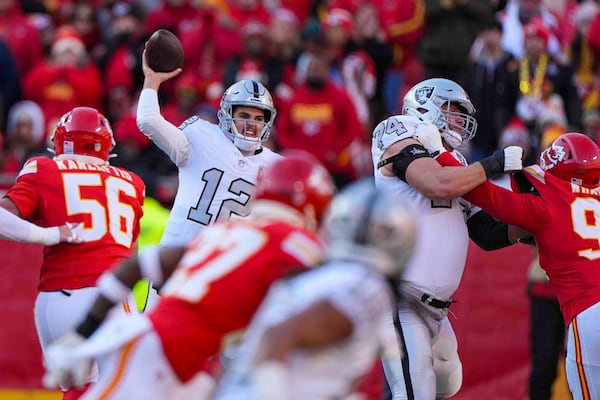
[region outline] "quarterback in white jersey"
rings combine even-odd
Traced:
[[[483,182],[496,174],[522,168],[520,148],[508,148],[472,165],[462,168],[467,175],[455,169],[445,174],[433,157],[418,140],[422,132],[432,132],[438,141],[465,166],[465,158],[454,148],[467,143],[475,133],[477,124],[473,116],[475,110],[464,90],[454,82],[437,78],[423,81],[411,89],[404,98],[403,115],[390,117],[376,127],[373,134],[372,149],[376,186],[410,202],[419,218],[419,232],[414,254],[408,264],[400,290],[404,295],[404,300],[400,302],[398,317],[393,320],[406,353],[402,356],[391,348],[384,360],[384,369],[394,399],[418,399],[431,400],[453,396],[462,384],[462,369],[457,350],[457,341],[447,316],[449,305],[462,277],[468,250],[469,236],[482,248],[490,250],[510,245],[516,241],[508,227],[458,197],[470,190],[464,178],[472,173],[476,182]]]
[[[276,114],[270,93],[261,83],[251,80],[239,81],[227,89],[222,97],[218,113],[219,125],[213,124],[194,116],[185,121],[179,128],[164,119],[160,113],[158,90],[161,83],[179,73],[180,69],[167,73],[156,73],[147,66],[144,53],[143,67],[145,76],[144,87],[140,95],[137,111],[137,123],[140,130],[168,155],[178,168],[179,186],[167,225],[161,241],[161,246],[181,246],[189,242],[202,228],[218,220],[227,219],[232,215],[245,216],[249,213],[248,205],[252,196],[259,171],[281,157],[261,144],[268,139]]]
[[[319,400],[346,398],[352,391],[356,382],[379,359],[381,347],[379,332],[388,316],[395,311],[395,282],[401,279],[405,264],[413,248],[416,224],[413,216],[406,204],[387,194],[376,190],[372,178],[349,184],[332,202],[322,228],[329,261],[317,268],[294,277],[281,280],[272,287],[252,322],[232,363],[227,369],[216,390],[215,399],[258,400],[308,399]]]

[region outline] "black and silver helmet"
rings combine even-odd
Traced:
[[[429,122],[437,126],[444,140],[453,148],[465,145],[474,137],[477,129],[477,122],[474,116],[476,110],[464,89],[456,83],[450,80],[442,78],[433,78],[422,81],[411,88],[403,98],[403,114],[410,115]],[[451,111],[450,105],[458,106],[462,112]]]
[[[232,139],[234,143],[240,150],[249,151],[257,150],[263,142],[267,141],[274,124],[276,113],[271,95],[264,85],[257,81],[253,80],[241,80],[230,86],[224,93],[221,99],[220,106],[217,114],[220,128]],[[234,124],[233,112],[235,106],[245,106],[257,108],[265,111],[265,120],[264,125],[258,137],[253,137],[247,136],[245,130],[239,133]]]
[[[413,250],[416,234],[416,224],[415,219],[408,205],[396,196],[376,188],[372,178],[364,178],[345,187],[331,202],[322,226],[322,234],[327,246],[328,258],[342,260],[357,260],[370,266],[389,278],[400,279]]]

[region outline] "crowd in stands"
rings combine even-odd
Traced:
[[[479,129],[469,148],[463,150],[471,162],[482,158],[513,139],[530,147],[531,160],[560,133],[578,130],[597,140],[600,121],[598,94],[600,43],[599,4],[591,0],[405,0],[0,0],[0,189],[10,186],[24,161],[31,155],[43,153],[59,116],[76,106],[91,106],[100,109],[113,124],[118,156],[111,162],[139,173],[167,206],[172,198],[176,168],[135,126],[135,108],[142,82],[141,55],[146,40],[157,28],[171,29],[180,39],[186,52],[183,73],[160,89],[165,118],[177,125],[194,114],[215,122],[219,99],[225,87],[240,79],[258,79],[273,93],[278,115],[270,146],[278,150],[300,148],[312,152],[326,165],[340,186],[370,173],[370,135],[378,120],[401,112],[402,98],[409,87],[428,77],[445,77],[458,81],[469,93],[477,110]]]

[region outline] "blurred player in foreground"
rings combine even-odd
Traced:
[[[87,373],[92,356],[98,359],[101,379],[85,394],[84,399],[164,399],[172,397],[203,368],[208,358],[224,350],[221,346],[246,327],[273,281],[283,276],[310,268],[322,260],[322,245],[316,233],[321,217],[335,190],[332,178],[321,165],[308,155],[291,154],[264,169],[259,179],[250,218],[220,222],[202,231],[187,248],[173,247],[149,248],[118,266],[114,271],[103,275],[99,281],[100,294],[84,321],[72,332],[61,339],[49,350],[46,384],[51,386],[57,383],[79,385],[81,376]],[[108,321],[94,334],[109,309],[124,298],[132,284],[142,276],[149,277],[156,285],[166,281],[160,291],[161,297],[157,307],[147,315]]]
[[[600,399],[600,344],[598,337],[600,326],[600,150],[594,141],[579,133],[568,133],[560,136],[540,154],[539,164],[528,167],[511,177],[512,191],[490,184],[484,184],[463,196],[505,222],[523,227],[532,233],[538,248],[540,266],[546,272],[551,287],[557,295],[565,323],[568,328],[566,366],[568,383],[574,399]],[[423,138],[428,150],[434,152],[440,150],[438,138]],[[436,159],[443,165],[453,166],[457,163],[444,151]]]
[[[395,287],[400,283],[406,262],[411,254],[415,237],[416,223],[406,203],[387,193],[376,190],[372,179],[365,179],[349,185],[333,199],[322,228],[327,261],[316,269],[275,283],[250,326],[238,353],[217,387],[215,399],[257,400],[278,400],[307,399],[316,400],[344,398],[351,393],[356,383],[381,356],[380,332],[385,322],[396,309]]]
[[[65,222],[81,224],[81,235],[86,241],[80,244],[63,243],[44,248],[43,260],[35,305],[35,324],[44,355],[49,343],[70,332],[85,315],[99,290],[94,287],[99,276],[115,264],[131,255],[138,235],[144,197],[144,183],[139,177],[127,170],[111,166],[108,162],[110,152],[115,144],[111,128],[107,119],[94,108],[78,107],[62,116],[51,138],[56,156],[52,159],[44,157],[35,157],[28,160],[20,172],[16,183],[0,201],[1,206],[25,219],[43,226],[59,225]],[[126,311],[130,309],[129,304],[125,302]]]

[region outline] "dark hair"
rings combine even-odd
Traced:
[[[493,17],[488,17],[483,21],[481,27],[481,31],[489,29],[494,29],[502,33],[503,29],[503,25],[500,21]]]

